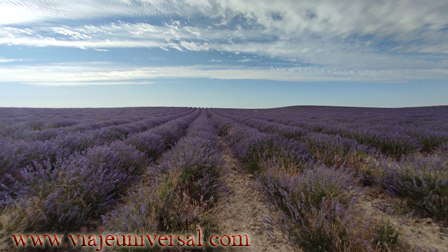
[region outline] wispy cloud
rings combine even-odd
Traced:
[[[0,63],[6,63],[15,62],[18,60],[14,59],[2,58],[0,58]]]
[[[0,57],[0,63],[9,63],[18,62],[22,62],[31,61],[28,59],[22,59],[10,58],[6,58]]]
[[[40,85],[102,85],[106,83],[115,84],[126,84],[147,83],[147,80],[169,78],[199,78],[222,79],[243,79],[262,80],[285,81],[303,81],[342,80],[375,81],[402,81],[416,79],[426,79],[430,78],[441,79],[445,78],[448,73],[448,69],[427,69],[417,70],[413,69],[391,70],[350,70],[309,67],[271,68],[240,68],[229,66],[201,65],[196,66],[174,67],[126,67],[105,63],[89,63],[73,64],[68,64],[29,66],[19,66],[0,68],[1,83],[20,83]]]

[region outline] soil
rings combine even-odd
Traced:
[[[441,225],[429,218],[424,218],[412,217],[403,213],[397,212],[396,207],[399,203],[395,202],[396,200],[383,194],[376,194],[375,196],[371,195],[364,195],[360,197],[358,203],[361,208],[365,210],[365,213],[368,218],[373,218],[379,221],[386,221],[393,225],[398,232],[403,242],[410,246],[413,250],[422,251],[438,251],[443,252],[448,251],[448,230]]]
[[[234,235],[248,235],[250,247],[234,248],[231,251],[301,251],[300,249],[289,244],[289,239],[288,235],[281,227],[282,220],[280,212],[274,208],[262,191],[259,184],[252,175],[242,171],[230,150],[225,144],[222,144],[223,148],[223,153],[224,165],[227,170],[222,179],[224,184],[227,188],[228,192],[222,195],[217,204],[216,212],[217,218],[221,222],[217,224],[222,234]]]

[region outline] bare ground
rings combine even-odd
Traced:
[[[8,238],[6,234],[4,232],[0,231],[0,252],[7,251],[7,245],[10,241],[7,240]]]
[[[413,249],[419,251],[437,251],[444,252],[448,251],[448,229],[436,223],[429,218],[425,218],[411,217],[399,212],[396,207],[400,205],[396,200],[385,195],[376,193],[375,195],[364,195],[360,197],[358,203],[361,208],[364,209],[367,218],[373,218],[376,220],[383,220],[392,224],[399,233],[402,240]]]
[[[222,143],[224,164],[228,170],[223,177],[223,181],[229,192],[222,194],[217,204],[216,214],[219,221],[218,226],[222,234],[235,235],[242,235],[247,234],[249,237],[250,247],[245,247],[231,250],[235,251],[301,251],[301,250],[289,244],[288,234],[280,228],[282,221],[280,212],[274,208],[267,198],[262,192],[259,185],[252,175],[243,172],[234,158],[228,146]]]

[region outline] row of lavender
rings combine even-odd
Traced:
[[[347,108],[313,107],[292,107],[286,108],[260,110],[222,110],[225,112],[234,115],[256,118],[282,123],[293,126],[297,126],[311,131],[337,135],[356,140],[358,143],[367,145],[377,149],[383,153],[394,157],[398,159],[402,156],[416,152],[432,152],[440,148],[447,148],[448,138],[448,107],[401,109]]]
[[[256,174],[257,178],[264,186],[266,192],[272,200],[283,212],[288,220],[287,226],[292,239],[305,251],[378,251],[390,249],[395,250],[405,249],[405,245],[399,241],[395,231],[390,225],[366,219],[356,206],[356,197],[357,193],[356,184],[350,171],[342,169],[329,168],[317,161],[314,155],[307,150],[306,146],[296,141],[277,134],[265,133],[214,112],[211,117],[218,127],[218,131],[236,156],[247,170]]]
[[[318,106],[299,106],[295,107],[289,107],[270,109],[254,109],[250,110],[230,109],[225,110],[234,113],[238,113],[249,116],[262,117],[277,120],[281,120],[285,122],[301,122],[305,124],[316,125],[330,125],[340,127],[384,127],[388,128],[396,126],[403,126],[412,128],[417,127],[422,129],[437,130],[447,130],[448,119],[446,118],[448,107],[444,106],[438,107],[404,108],[391,109],[373,108],[330,107]]]
[[[77,143],[83,142],[88,144],[76,144],[80,148],[66,149],[71,148],[66,142],[50,141],[49,146],[60,149],[53,152],[46,150],[42,151],[42,156],[26,156],[28,162],[16,167],[14,171],[15,176],[8,175],[10,181],[15,181],[8,185],[2,184],[2,200],[1,219],[8,221],[2,225],[7,233],[21,231],[62,231],[77,230],[82,226],[89,225],[109,208],[114,205],[120,200],[121,196],[131,184],[139,180],[147,168],[166,150],[176,143],[185,133],[190,123],[199,115],[200,111],[196,110],[188,110],[166,116],[162,116],[123,125],[119,126],[122,134],[112,135],[97,134],[100,132],[108,132],[108,127],[81,133],[73,133]],[[24,157],[23,152],[16,157]],[[2,156],[3,160],[8,157]]]
[[[218,199],[219,193],[223,188],[219,178],[224,172],[221,167],[221,151],[214,126],[206,115],[206,111],[202,111],[201,115],[191,124],[186,134],[171,150],[164,154],[158,164],[151,166],[144,180],[126,195],[127,201],[103,216],[103,223],[104,229],[110,232],[127,233],[139,233],[142,229],[147,233],[165,233],[186,234],[195,232],[199,228],[203,229],[205,237],[217,232],[215,221],[209,211],[214,206]]]
[[[327,134],[322,131],[318,133],[307,128],[303,128],[252,118],[246,118],[239,116],[229,115],[234,119],[258,129],[296,139],[305,144],[307,150],[314,154],[316,159],[328,166],[343,167],[351,167],[359,178],[364,186],[377,185],[390,194],[405,199],[410,207],[422,215],[432,217],[446,223],[448,219],[448,209],[445,203],[448,199],[448,155],[443,149],[434,151],[432,155],[411,154],[403,157],[398,161],[389,157],[372,146],[359,143],[355,139],[333,134]]]
[[[404,156],[398,161],[390,158],[369,146],[361,144],[352,139],[337,135],[313,132],[311,130],[253,118],[246,118],[229,114],[229,117],[239,122],[269,133],[281,135],[304,144],[306,150],[312,154],[315,160],[329,167],[349,167],[364,186],[378,186],[389,194],[405,199],[411,209],[426,217],[431,217],[448,224],[448,209],[446,203],[448,199],[448,155],[442,151],[437,151],[432,155],[427,156],[421,155],[414,155]]]
[[[327,166],[344,167],[352,167],[356,166],[366,158],[372,156],[377,156],[381,154],[374,149],[365,145],[359,144],[355,140],[335,135],[314,132],[308,129],[296,126],[292,126],[266,120],[235,115],[228,113],[223,113],[219,111],[214,112],[235,121],[271,135],[279,135],[285,138],[301,143],[308,152],[312,154],[315,160],[320,162]]]
[[[125,108],[103,109],[19,109],[9,108],[11,109],[0,108],[0,138],[4,139],[15,140],[49,140],[60,135],[99,129],[103,127],[114,126],[172,114],[182,113],[192,109],[186,108],[153,108],[149,109],[141,108]]]
[[[28,166],[46,162],[54,163],[58,159],[64,158],[87,149],[96,145],[103,145],[118,140],[122,140],[131,135],[151,128],[192,112],[194,110],[172,113],[164,116],[152,117],[148,119],[136,121],[130,121],[125,123],[109,125],[103,125],[103,127],[82,131],[71,129],[60,129],[49,138],[44,140],[32,138],[17,140],[9,138],[0,138],[0,184],[2,190],[6,190],[19,177],[22,169]],[[35,133],[37,135],[45,135],[46,130],[40,130]]]

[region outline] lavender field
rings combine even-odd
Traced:
[[[0,108],[0,251],[13,251],[11,234],[34,233],[62,233],[104,229],[108,232],[137,233],[142,229],[154,233],[189,233],[201,228],[205,236],[234,233],[250,235],[251,246],[240,251],[448,251],[448,106],[395,109],[297,106],[271,109],[220,109],[174,108],[44,109]]]

